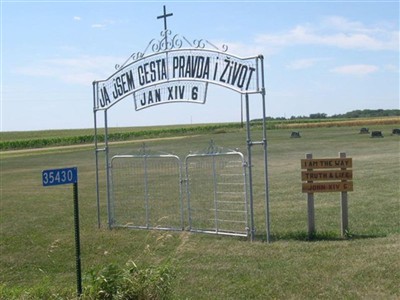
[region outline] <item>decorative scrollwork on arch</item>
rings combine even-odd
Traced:
[[[135,52],[137,53],[133,53],[131,57],[133,61],[141,59],[144,55],[144,53],[140,52]]]
[[[149,44],[150,46],[151,44],[151,48],[154,53],[161,51],[161,42],[155,39],[152,39]]]
[[[195,39],[197,40],[193,40],[193,43],[195,48],[204,49],[206,45],[205,40],[203,39],[197,39],[199,40]]]
[[[228,45],[224,44],[222,44],[222,52],[227,52],[228,50]]]
[[[180,38],[178,34],[176,34],[172,39],[171,45],[172,43],[172,48],[180,49],[183,45],[183,40]]]
[[[177,34],[173,35],[171,30],[165,30],[160,32],[160,37],[162,38],[157,39],[155,38],[151,40],[146,47],[143,52],[136,52],[131,55],[122,65],[116,64],[115,69],[117,70],[125,66],[129,61],[133,62],[139,60],[144,57],[147,53],[150,48],[153,54],[154,53],[176,49],[182,49],[185,45],[188,47],[198,49],[204,49],[211,48],[223,52],[227,52],[229,47],[225,44],[219,47],[209,41],[205,39],[195,39],[191,41],[184,36]]]

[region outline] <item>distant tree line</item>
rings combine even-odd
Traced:
[[[332,118],[359,118],[378,117],[399,116],[400,116],[400,109],[379,109],[373,110],[369,109],[365,109],[363,110],[356,110],[343,114],[333,115]]]
[[[366,109],[362,110],[356,110],[352,111],[342,114],[337,114],[329,116],[325,113],[313,113],[308,116],[292,116],[289,118],[290,120],[303,119],[329,119],[352,118],[362,118],[377,117],[381,117],[400,116],[400,109]],[[267,119],[272,120],[288,120],[284,117],[278,117],[274,118],[269,116]]]

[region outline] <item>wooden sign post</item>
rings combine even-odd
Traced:
[[[341,192],[341,235],[344,236],[348,230],[348,191],[353,191],[353,187],[352,158],[346,158],[346,153],[340,152],[338,158],[313,159],[311,154],[306,154],[306,159],[301,159],[301,168],[307,170],[301,172],[302,182],[302,192],[307,194],[308,220],[308,233],[310,237],[315,233],[314,200],[314,193],[327,192]]]

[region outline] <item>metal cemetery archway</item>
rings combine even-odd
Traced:
[[[112,221],[110,217],[111,178],[108,133],[108,111],[121,100],[129,96],[133,97],[136,112],[156,105],[178,102],[183,102],[204,104],[207,98],[208,86],[211,84],[230,89],[245,96],[247,143],[247,165],[249,188],[250,233],[252,241],[255,235],[253,207],[252,156],[252,147],[256,145],[263,146],[264,154],[265,200],[267,241],[270,241],[269,199],[266,127],[266,112],[264,78],[264,63],[262,55],[242,58],[228,53],[228,48],[225,44],[220,48],[203,39],[191,40],[177,34],[173,35],[166,25],[166,17],[173,15],[166,14],[164,6],[164,15],[157,18],[164,18],[164,29],[161,33],[161,38],[151,40],[143,52],[134,53],[120,66],[116,65],[116,72],[106,79],[93,82],[93,100],[95,143],[96,179],[98,226],[100,222],[99,154],[104,152],[106,169],[106,192],[109,227]],[[262,102],[262,111],[263,137],[261,141],[252,141],[250,124],[249,95],[260,95]],[[98,131],[98,113],[104,114],[104,140],[100,142],[100,135]]]

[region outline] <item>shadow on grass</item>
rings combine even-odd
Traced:
[[[386,237],[386,234],[358,234],[349,232],[343,237],[336,232],[315,232],[310,235],[304,231],[299,231],[297,232],[290,232],[274,234],[271,235],[271,239],[273,243],[273,241],[286,240],[305,241],[309,242],[320,241],[342,241],[355,240],[366,239],[379,238]],[[265,241],[265,236],[263,237],[260,236],[256,239],[264,239]]]

